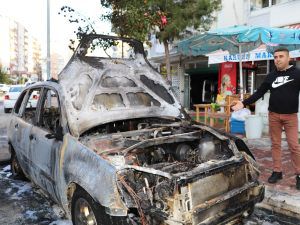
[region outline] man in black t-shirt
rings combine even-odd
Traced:
[[[243,101],[236,101],[232,107],[234,111],[240,110],[246,105],[252,104],[260,98],[270,89],[269,110],[269,128],[272,145],[273,171],[272,175],[268,179],[268,183],[275,183],[282,178],[281,147],[281,141],[282,127],[284,127],[291,156],[292,164],[295,170],[296,178],[296,188],[300,191],[300,151],[298,141],[298,119],[297,115],[299,104],[300,78],[300,71],[293,66],[289,65],[290,58],[288,49],[281,48],[274,51],[274,62],[277,69],[268,74],[263,83],[253,95]]]

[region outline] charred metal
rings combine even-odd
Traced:
[[[83,135],[79,140],[118,168],[118,186],[127,207],[132,211],[136,208],[135,220],[139,222],[142,217],[142,224],[159,224],[163,221],[169,221],[165,224],[198,224],[202,221],[210,219],[210,215],[215,213],[220,207],[226,209],[229,205],[236,208],[242,204],[248,205],[250,209],[254,205],[248,204],[249,199],[261,200],[262,188],[256,181],[258,175],[256,170],[250,170],[247,159],[238,151],[232,151],[230,147],[232,143],[227,139],[220,139],[207,130],[203,130],[193,125],[185,125],[179,122],[168,120],[158,120],[154,118],[130,120],[116,122],[97,127]]]
[[[61,205],[75,224],[90,224],[179,225],[222,224],[250,214],[256,202],[261,201],[264,195],[264,186],[258,183],[259,169],[249,149],[241,139],[218,131],[202,124],[196,124],[188,117],[169,86],[162,78],[160,74],[151,67],[145,56],[142,43],[131,39],[94,35],[89,35],[82,40],[70,61],[59,75],[59,80],[37,83],[25,89],[21,94],[12,113],[12,119],[9,125],[8,134],[14,165],[15,172],[28,177]],[[128,51],[128,58],[98,57],[94,48],[104,39],[129,43],[128,48],[133,47],[134,51]],[[40,94],[35,107],[27,103],[32,92]]]

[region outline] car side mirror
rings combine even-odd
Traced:
[[[50,133],[45,135],[46,138],[51,139],[56,139],[60,141],[64,140],[63,139],[63,137],[62,126],[58,126],[56,129],[56,132],[54,133]]]

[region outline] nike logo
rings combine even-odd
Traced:
[[[293,79],[289,80],[289,76],[280,76],[282,77],[277,77],[276,79],[272,84],[272,88],[276,88],[285,84],[289,82],[295,80]]]

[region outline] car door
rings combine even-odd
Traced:
[[[41,88],[32,88],[23,93],[18,99],[15,105],[13,112],[13,118],[10,123],[10,127],[9,132],[12,132],[14,134],[9,134],[9,137],[12,137],[10,141],[15,151],[20,164],[26,174],[31,174],[32,166],[32,161],[30,158],[29,151],[32,140],[31,136],[31,132],[32,128],[36,121],[36,107],[28,107],[28,103],[33,92],[38,93],[41,91]]]
[[[61,127],[61,114],[59,100],[58,95],[56,91],[50,88],[44,88],[43,92],[40,98],[40,103],[41,103],[38,115],[38,121],[36,125],[31,129],[32,143],[30,149],[31,158],[36,168],[34,176],[35,182],[50,194],[54,199],[58,199],[56,192],[56,186],[55,167],[57,167],[57,158],[58,152],[62,144],[62,140],[59,140],[53,136],[57,133],[58,128]]]

